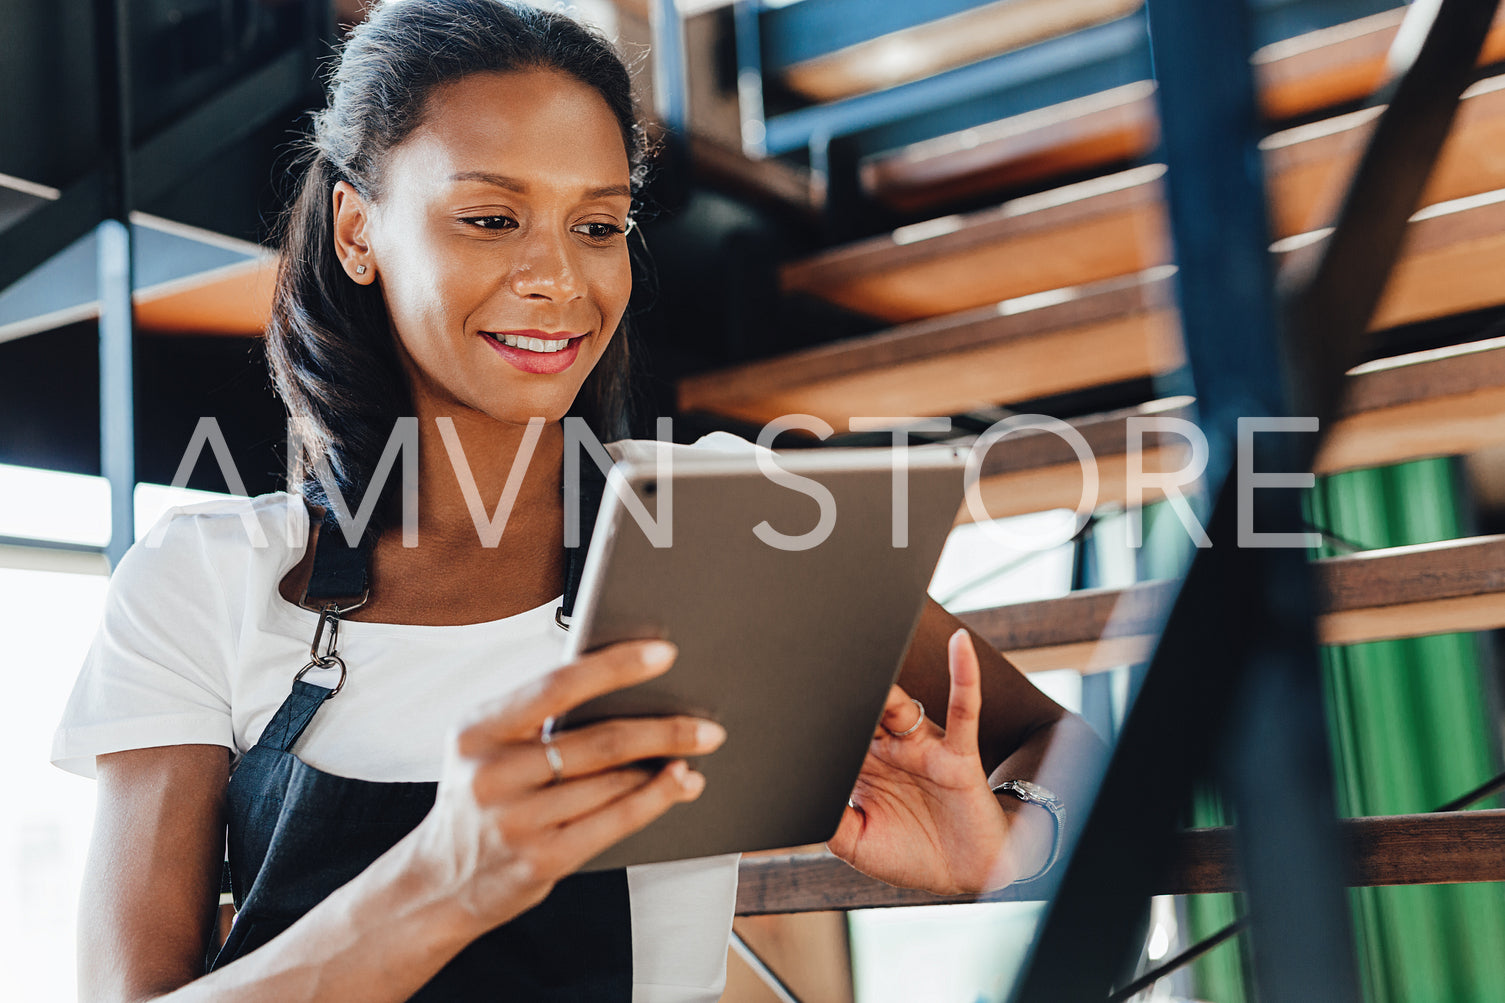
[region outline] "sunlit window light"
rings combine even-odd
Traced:
[[[6,499],[0,507],[0,536],[103,547],[110,541],[110,488],[105,478],[0,463],[0,498]],[[134,489],[135,537],[140,539],[163,513],[173,506],[228,496],[223,494],[140,482]]]

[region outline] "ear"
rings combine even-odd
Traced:
[[[333,221],[336,250],[345,271],[352,281],[362,285],[369,285],[376,280],[376,267],[374,253],[366,238],[370,219],[370,207],[351,184],[342,180],[336,183],[332,192]]]

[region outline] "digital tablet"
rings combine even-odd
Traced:
[[[907,449],[897,477],[892,449],[823,449],[784,453],[674,455],[672,476],[661,482],[653,457],[622,460],[611,470],[586,561],[570,633],[570,657],[622,640],[664,638],[678,645],[679,657],[667,672],[651,681],[590,701],[554,723],[555,730],[613,717],[689,714],[716,719],[729,735],[717,752],[690,760],[708,779],[704,792],[594,859],[588,870],[816,843],[833,836],[924,606],[928,583],[963,499],[964,448],[924,446]]]

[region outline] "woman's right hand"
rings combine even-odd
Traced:
[[[608,720],[556,734],[552,741],[563,763],[562,779],[556,782],[540,735],[545,722],[595,697],[658,676],[672,664],[677,650],[666,641],[616,643],[555,670],[523,689],[487,705],[451,735],[434,808],[407,839],[410,865],[435,897],[458,907],[461,921],[479,936],[543,901],[555,883],[615,843],[649,824],[677,803],[695,800],[704,788],[704,775],[689,769],[683,757],[708,753],[724,742],[725,732],[716,722],[690,717],[639,718]],[[637,764],[646,759],[668,759],[656,772]]]

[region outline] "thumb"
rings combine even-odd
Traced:
[[[865,825],[865,817],[861,811],[849,803],[843,813],[836,831],[826,842],[826,847],[834,856],[850,861]]]

